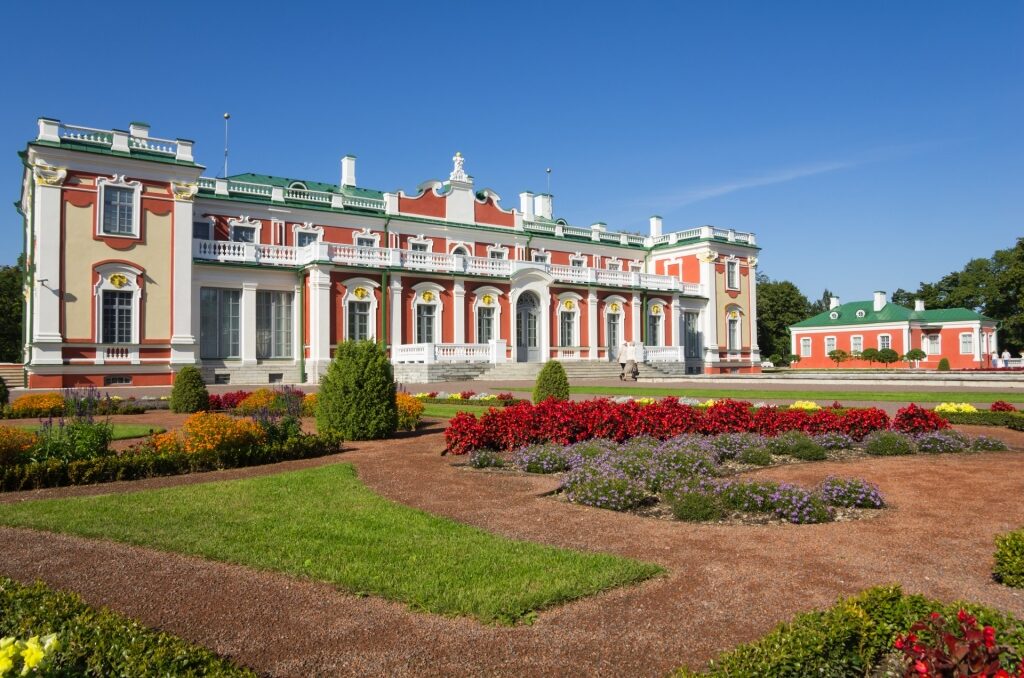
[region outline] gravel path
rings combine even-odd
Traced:
[[[106,492],[258,474],[342,460],[355,464],[363,481],[386,497],[511,537],[582,549],[607,551],[663,564],[670,574],[639,586],[620,589],[544,612],[532,626],[505,628],[407,611],[402,605],[344,594],[322,584],[118,544],[22,530],[0,529],[0,539],[13,546],[0,554],[0,573],[25,581],[40,578],[56,587],[76,590],[90,603],[107,605],[144,623],[179,635],[272,675],[662,675],[682,663],[697,667],[721,651],[757,637],[797,612],[827,606],[836,598],[880,583],[899,582],[908,590],[950,600],[963,597],[1024,616],[1024,593],[995,584],[990,577],[994,534],[1024,525],[1024,455],[1014,452],[873,459],[785,466],[757,472],[760,476],[811,483],[830,473],[862,476],[879,484],[892,507],[876,518],[857,522],[806,526],[714,526],[673,523],[567,504],[540,495],[556,486],[555,479],[475,471],[438,454],[444,443],[436,427],[397,446],[393,441],[355,445],[345,455],[280,465],[134,483],[25,493],[33,497]]]

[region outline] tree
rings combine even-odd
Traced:
[[[192,413],[205,410],[209,407],[209,395],[199,369],[191,365],[185,365],[175,376],[172,391],[170,396],[169,407],[172,412],[183,413]]]
[[[903,360],[909,363],[918,361],[923,360],[928,356],[921,348],[915,348],[910,350],[903,356]]]
[[[396,431],[398,423],[395,385],[392,366],[383,346],[372,341],[346,341],[338,344],[333,360],[321,380],[316,412],[317,428],[319,433],[347,440],[367,440],[388,437]]]
[[[533,394],[533,403],[539,403],[549,398],[554,398],[558,400],[567,400],[569,396],[569,385],[566,373],[560,362],[552,360],[545,364],[538,376]]]
[[[879,353],[878,349],[872,348],[867,348],[860,352],[860,358],[868,362],[870,367],[874,362],[879,361]]]
[[[876,359],[886,367],[900,360],[899,354],[894,350],[890,348],[878,350]]]
[[[850,354],[844,350],[840,349],[836,349],[828,352],[828,357],[835,363],[837,368],[839,367],[842,362],[845,362],[851,358]]]
[[[786,362],[790,364],[790,365],[798,363],[801,361],[801,357],[796,354],[787,354],[786,357]]]
[[[762,355],[786,354],[791,346],[789,326],[810,316],[810,306],[807,299],[793,283],[788,281],[773,281],[765,274],[759,273],[757,277],[757,319],[758,345]]]
[[[23,358],[24,337],[22,320],[25,300],[23,289],[24,254],[19,256],[17,265],[0,267],[0,362],[21,362]]]
[[[826,287],[821,297],[819,300],[815,301],[810,304],[810,312],[812,315],[816,315],[825,311],[829,310],[831,304],[831,300],[835,295]]]

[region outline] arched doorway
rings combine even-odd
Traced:
[[[540,310],[540,304],[537,295],[532,292],[525,292],[519,296],[516,305],[516,362],[537,362],[541,359],[540,352],[538,326]]]

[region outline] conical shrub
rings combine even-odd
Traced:
[[[566,373],[560,362],[552,360],[545,364],[538,376],[533,394],[533,403],[539,403],[549,398],[554,398],[558,400],[567,400],[569,396],[569,385]]]
[[[197,367],[189,365],[182,368],[175,377],[169,403],[170,411],[181,413],[192,413],[207,410],[209,403],[209,395],[200,371]]]
[[[366,440],[383,438],[393,434],[397,428],[396,388],[391,364],[383,347],[373,341],[349,341],[337,345],[335,356],[321,380],[316,409],[317,428],[319,433],[347,440]]]

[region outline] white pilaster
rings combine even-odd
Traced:
[[[588,293],[587,301],[588,319],[588,324],[587,328],[589,343],[589,360],[598,360],[598,302],[596,293],[591,289]]]
[[[196,342],[192,330],[192,269],[193,265],[192,246],[193,197],[198,188],[194,185],[174,185],[173,238],[172,246],[173,256],[172,292],[173,305],[171,324],[171,364],[194,364],[196,360]]]
[[[391,338],[392,356],[397,346],[402,345],[402,326],[404,311],[402,304],[402,294],[403,288],[401,275],[393,275],[391,279],[390,286]]]
[[[631,334],[630,341],[639,342],[641,335],[641,322],[643,321],[640,294],[636,292],[632,293],[631,305],[632,309],[631,318]]]
[[[257,361],[256,356],[256,298],[257,284],[252,282],[243,282],[242,287],[240,315],[241,334],[240,339],[241,344],[240,350],[242,365],[255,365]]]
[[[981,341],[982,337],[982,332],[980,322],[974,331],[974,338],[973,343],[974,353],[973,360],[979,364],[983,362],[982,351],[982,345]]]
[[[669,329],[668,346],[678,346],[681,344],[680,339],[680,324],[682,320],[682,313],[680,307],[679,294],[673,294],[670,303],[670,314],[671,320]]]
[[[310,358],[307,370],[311,382],[318,382],[319,376],[325,372],[331,360],[330,349],[330,312],[331,308],[330,293],[331,282],[329,272],[319,266],[312,266],[309,271],[309,297]]]
[[[701,261],[701,282],[708,295],[708,305],[704,312],[703,329],[705,342],[704,347],[704,363],[719,363],[718,330],[719,310],[717,300],[717,284],[715,267],[717,258],[708,257],[710,261]]]
[[[60,328],[61,306],[61,241],[61,186],[67,172],[50,168],[34,168],[35,186],[33,213],[33,230],[35,242],[35,250],[32,258],[35,268],[33,295],[33,311],[31,340],[32,345],[31,364],[63,364],[60,345],[63,339]]]
[[[453,287],[453,301],[454,305],[453,314],[454,334],[453,339],[454,343],[465,343],[465,288],[464,281],[456,280]]]
[[[553,330],[551,326],[551,294],[548,288],[540,297],[540,307],[541,316],[538,320],[538,331],[540,335],[541,362],[546,362],[550,360],[551,334]]]
[[[750,321],[751,355],[751,363],[754,365],[759,365],[761,360],[759,350],[757,331],[757,288],[756,271],[757,259],[752,257],[749,261],[748,275],[749,287],[750,307],[748,311],[748,317]]]

